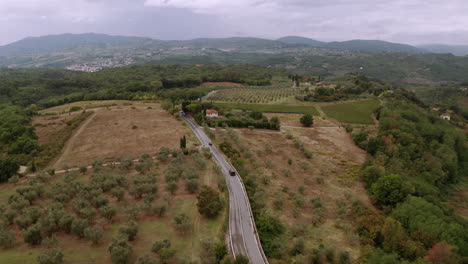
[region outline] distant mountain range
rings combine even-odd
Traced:
[[[37,53],[43,53],[54,52],[86,46],[118,45],[151,40],[150,38],[119,36],[111,36],[103,34],[85,33],[87,34],[71,34],[51,35],[39,37],[29,37],[4,46],[0,46],[0,56],[14,56]]]
[[[424,53],[425,51],[409,45],[389,42],[377,40],[353,40],[338,42],[323,42],[307,38],[295,36],[289,36],[278,39],[278,41],[290,44],[300,44],[307,45],[315,47],[330,48],[334,49],[354,51],[363,52],[392,52],[415,53]]]
[[[139,37],[112,36],[100,34],[64,34],[42,37],[28,38],[0,47],[0,67],[15,68],[36,68],[40,67],[55,68],[92,72],[108,68],[139,64],[252,64],[264,66],[285,68],[293,72],[312,76],[337,77],[350,72],[361,72],[371,77],[384,80],[399,85],[410,87],[468,82],[468,56],[454,56],[468,54],[465,46],[429,45],[413,46],[376,40],[354,40],[339,42],[324,42],[297,36],[289,36],[275,40],[239,37],[227,38],[202,38],[190,40],[157,40]]]
[[[414,46],[377,40],[353,40],[338,42],[323,42],[308,38],[296,36],[289,36],[274,40],[255,38],[236,37],[228,38],[202,38],[190,40],[172,40],[166,41],[140,37],[114,36],[102,34],[86,33],[88,34],[72,34],[52,35],[40,37],[30,37],[4,46],[0,46],[0,56],[7,57],[20,56],[43,53],[60,52],[75,50],[82,48],[109,48],[109,47],[142,49],[169,48],[218,49],[225,51],[232,51],[249,52],[261,50],[295,49],[319,48],[325,50],[332,50],[375,53],[382,52],[423,53],[452,53],[458,56],[463,56],[468,54],[468,46],[432,45],[428,45]]]
[[[430,44],[426,45],[421,45],[415,46],[423,50],[434,53],[450,53],[457,56],[464,56],[468,55],[468,45],[454,45],[434,44]]]

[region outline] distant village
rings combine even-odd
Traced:
[[[71,70],[89,72],[96,72],[106,68],[110,68],[127,66],[132,64],[136,61],[135,60],[131,58],[100,58],[91,62],[79,64],[69,65],[71,66],[66,67],[66,69]]]

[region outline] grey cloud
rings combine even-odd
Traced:
[[[465,16],[468,12],[468,3],[464,0],[445,0],[442,4],[435,0],[302,0],[238,0],[234,1],[216,0],[78,0],[71,1],[54,0],[1,0],[0,11],[0,45],[28,36],[37,36],[46,34],[95,32],[112,34],[145,36],[162,39],[185,39],[201,37],[253,36],[258,37],[275,38],[287,35],[300,35],[321,40],[378,39],[414,44],[439,42],[453,44],[468,44],[468,20]]]

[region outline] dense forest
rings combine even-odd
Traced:
[[[94,73],[89,73],[60,70],[43,69],[17,70],[4,69],[0,71],[0,76],[3,80],[0,84],[0,103],[9,103],[22,106],[28,106],[34,104],[44,107],[49,107],[82,100],[123,99],[134,99],[148,93],[152,93],[171,88],[187,88],[199,86],[204,82],[234,82],[251,85],[269,85],[272,75],[286,74],[284,70],[245,65],[221,66],[194,66],[171,65],[167,66],[138,66],[109,69]]]
[[[365,132],[353,133],[353,138],[358,145],[368,151],[370,158],[363,168],[363,180],[376,205],[382,209],[386,216],[363,211],[357,205],[354,210],[358,224],[358,230],[363,242],[379,249],[371,254],[372,263],[381,263],[385,260],[393,259],[394,261],[384,263],[399,263],[403,260],[413,261],[424,257],[434,263],[459,263],[468,256],[468,222],[455,214],[446,202],[450,195],[453,186],[466,178],[468,174],[468,150],[465,134],[453,128],[448,122],[407,100],[389,98],[389,103],[377,110],[376,115],[380,122],[378,135],[369,137]]]

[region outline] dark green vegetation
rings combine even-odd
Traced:
[[[306,88],[306,95],[295,96],[297,100],[304,101],[329,102],[341,100],[349,100],[382,95],[383,93],[396,88],[388,83],[374,79],[370,79],[362,73],[349,73],[340,78],[333,79],[328,86],[326,85],[318,85],[315,89],[311,90]],[[328,83],[326,80],[324,83]]]
[[[452,187],[468,176],[468,148],[465,135],[437,116],[406,100],[394,100],[390,98],[388,103],[378,109],[376,115],[380,123],[378,134],[370,137],[365,133],[354,133],[353,138],[359,146],[367,150],[370,156],[363,170],[363,179],[376,204],[386,213],[386,217],[364,211],[357,204],[353,210],[358,223],[358,230],[362,242],[384,250],[380,253],[375,253],[370,257],[374,263],[392,257],[396,259],[415,260],[428,255],[428,260],[433,263],[459,263],[461,258],[468,258],[468,222],[455,214],[452,209],[448,207],[446,201],[450,196]],[[448,260],[440,260],[441,255],[447,256]],[[449,243],[445,247],[440,243]],[[436,251],[440,251],[438,257]]]
[[[196,122],[200,125],[205,124],[211,127],[223,127],[225,126],[239,128],[252,128],[263,129],[280,130],[280,120],[276,117],[272,117],[270,120],[259,111],[250,111],[234,110],[229,108],[221,109],[210,103],[202,103],[186,101],[182,103],[182,110],[186,113],[192,115]],[[207,117],[206,112],[210,109],[214,109],[219,110],[219,117]]]
[[[243,83],[253,85],[268,85],[273,75],[285,75],[285,71],[245,65],[221,66],[188,66],[172,65],[170,66],[139,66],[109,69],[94,73],[75,72],[62,70],[49,70],[45,69],[29,70],[11,70],[5,69],[0,71],[0,77],[3,81],[0,85],[0,97],[2,103],[12,103],[17,105],[26,106],[33,104],[49,107],[82,100],[125,99],[142,99],[154,97],[154,93],[158,92],[165,97],[164,90],[171,88],[189,88],[198,86],[206,81],[225,81]],[[196,91],[193,96],[200,96],[204,93]],[[174,96],[169,93],[168,97]]]
[[[33,112],[30,110],[16,106],[0,107],[0,183],[6,181],[18,171],[19,166],[19,162],[28,162],[32,154],[37,152],[39,148],[34,130],[30,125],[31,119]]]
[[[221,103],[215,102],[214,105],[220,107],[220,108],[237,109],[256,111],[262,112],[281,113],[306,113],[310,114],[314,116],[318,116],[319,114],[317,110],[314,106],[310,105],[286,105],[264,104],[250,104],[228,103]]]
[[[416,90],[417,95],[421,98],[426,102],[432,105],[436,106],[441,108],[437,112],[441,113],[445,113],[452,110],[451,119],[456,122],[460,122],[463,117],[466,121],[468,118],[468,82],[464,82],[454,85],[450,85],[426,89],[419,88],[421,89]]]
[[[304,114],[306,115],[303,115],[300,119],[301,124],[305,127],[311,127],[313,124],[313,119],[312,115],[308,114]]]
[[[321,107],[324,112],[330,117],[335,119],[341,122],[347,123],[366,124],[374,124],[374,120],[371,116],[372,112],[381,104],[378,100],[363,100],[361,101],[347,102],[336,104],[327,105]]]

